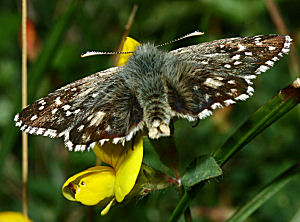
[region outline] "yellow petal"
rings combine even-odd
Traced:
[[[104,199],[109,197],[113,197],[114,193],[113,192],[115,180],[115,172],[113,168],[106,166],[96,166],[83,171],[71,177],[67,180],[63,186],[62,190],[63,194],[67,199],[80,202],[85,205],[95,205]]]
[[[114,197],[101,212],[101,216],[102,216],[106,215],[109,211],[112,205],[115,201],[115,199]]]
[[[7,211],[5,212],[0,212],[0,222],[31,222],[33,221],[25,217],[24,216],[21,212]]]
[[[124,146],[121,145],[123,144],[114,144],[110,142],[106,142],[103,146],[95,145],[93,149],[94,152],[98,159],[99,159],[103,162],[115,168],[124,150]]]
[[[130,52],[135,51],[137,46],[141,44],[132,38],[128,37],[126,37],[126,39],[124,43],[122,51],[125,52]],[[132,57],[132,53],[128,54],[120,54],[119,60],[117,65],[120,66],[124,65],[128,60],[131,55]]]
[[[132,189],[135,184],[137,177],[139,173],[142,162],[143,154],[143,138],[141,133],[138,133],[134,140],[133,149],[132,146],[132,142],[126,142],[124,152],[122,156],[121,156],[115,169],[116,171],[116,177],[114,189],[115,196],[117,201],[121,203],[125,197]]]

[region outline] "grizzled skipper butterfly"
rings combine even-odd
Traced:
[[[69,84],[49,94],[23,109],[14,119],[16,126],[26,133],[54,137],[64,137],[65,144],[70,150],[83,151],[92,148],[97,141],[101,144],[109,140],[115,143],[129,141],[140,130],[147,130],[150,138],[155,139],[170,135],[170,122],[172,118],[179,117],[192,121],[204,118],[211,115],[213,110],[233,104],[240,100],[245,100],[253,94],[252,80],[256,78],[259,74],[266,71],[285,54],[289,52],[292,39],[288,36],[277,35],[273,34],[241,38],[229,38],[193,45],[168,52],[159,49],[155,45],[148,43],[139,46],[124,66],[110,68]],[[186,36],[200,35],[200,32],[195,32]]]

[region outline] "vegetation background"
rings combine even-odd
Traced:
[[[80,54],[88,50],[113,51],[118,49],[129,15],[135,3],[139,7],[129,35],[142,42],[152,41],[158,44],[171,40],[198,29],[205,32],[204,36],[187,39],[164,47],[167,50],[222,38],[262,34],[279,33],[270,15],[275,11],[268,9],[264,0],[211,0],[179,1],[163,0],[154,2],[149,0],[141,1],[110,0],[58,1],[33,0],[28,2],[30,24],[28,29],[29,35],[29,71],[28,75],[29,89],[29,103],[66,84],[114,65],[113,57],[101,56],[81,59]],[[179,199],[174,189],[153,193],[145,198],[134,201],[125,206],[113,208],[107,216],[101,217],[99,208],[92,208],[68,201],[61,195],[61,186],[68,177],[95,164],[96,159],[93,152],[76,153],[70,152],[64,147],[62,139],[51,139],[39,136],[29,136],[29,216],[35,221],[51,222],[56,221],[147,221],[154,222],[167,220]],[[300,110],[298,106],[266,130],[249,144],[224,167],[224,176],[212,182],[201,191],[191,204],[194,221],[224,221],[231,213],[259,191],[266,184],[286,169],[300,158],[299,140],[300,136]],[[13,210],[22,211],[21,178],[21,132],[14,126],[13,116],[21,110],[21,51],[19,42],[21,22],[21,1],[0,1],[0,8],[0,128],[0,211]],[[245,102],[241,102],[231,108],[218,111],[214,116],[201,121],[196,128],[192,128],[192,124],[184,120],[180,120],[175,123],[175,137],[180,153],[180,164],[182,171],[194,157],[200,154],[209,154],[216,150],[250,115],[280,90],[292,82],[299,74],[297,67],[297,58],[291,63],[290,56],[286,56],[274,67],[255,80],[255,94]],[[300,208],[300,178],[298,177],[272,198],[250,217],[249,221],[289,221]],[[300,1],[294,0],[277,0],[276,3],[280,10],[283,19],[294,41],[294,46],[299,53],[300,27],[299,11]],[[144,162],[161,170],[165,170],[145,137],[145,153]]]

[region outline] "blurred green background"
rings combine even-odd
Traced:
[[[81,59],[80,54],[88,50],[113,51],[118,49],[128,18],[135,3],[139,7],[129,35],[142,42],[151,41],[157,44],[171,40],[198,29],[205,32],[204,36],[187,39],[164,47],[167,50],[221,38],[262,34],[279,33],[263,0],[212,0],[178,1],[165,0],[157,1],[113,1],[109,0],[59,1],[31,0],[28,4],[28,16],[31,21],[30,38],[33,42],[29,52],[30,60],[28,64],[29,103],[68,83],[114,65],[114,58],[109,56],[98,56]],[[95,164],[94,152],[74,153],[68,152],[61,139],[51,139],[39,136],[29,136],[29,216],[35,221],[147,221],[154,222],[167,220],[179,199],[174,189],[154,193],[142,199],[134,201],[125,206],[113,208],[107,216],[101,217],[99,208],[92,208],[68,201],[61,195],[61,186],[68,177]],[[249,144],[226,165],[224,175],[206,186],[193,201],[191,208],[195,221],[222,221],[238,207],[259,191],[262,187],[300,158],[300,110],[298,106],[266,130]],[[0,1],[0,8],[0,134],[0,211],[11,210],[22,211],[21,180],[21,132],[14,126],[13,116],[21,110],[21,53],[19,41],[21,18],[21,1]],[[295,66],[290,61],[290,56],[286,56],[270,70],[255,81],[255,94],[245,102],[241,102],[232,108],[216,112],[214,116],[201,121],[196,128],[192,128],[193,124],[181,119],[175,123],[175,138],[179,149],[181,171],[198,154],[211,154],[256,110],[279,91],[297,77]],[[300,178],[298,177],[272,198],[250,217],[249,221],[289,221],[300,207]],[[294,40],[295,49],[299,52],[300,28],[299,0],[277,0],[277,4],[288,29]],[[146,138],[144,163],[165,170]]]

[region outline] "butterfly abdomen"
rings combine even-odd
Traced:
[[[169,136],[170,134],[170,130],[169,125],[171,117],[170,112],[170,107],[165,104],[167,104],[166,99],[165,93],[162,95],[155,93],[153,94],[148,96],[148,99],[145,104],[144,109],[144,114],[146,123],[148,130],[149,137],[153,139],[156,139],[162,136]]]

